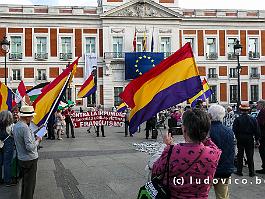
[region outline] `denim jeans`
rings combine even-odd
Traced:
[[[0,176],[2,180],[2,166],[4,166],[4,182],[7,183],[11,183],[12,176],[11,173],[11,165],[13,157],[14,149],[14,139],[11,137],[10,137],[4,142],[4,146],[1,150],[0,155]]]

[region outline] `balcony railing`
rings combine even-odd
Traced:
[[[173,52],[164,52],[164,58],[166,58],[172,55],[173,54],[175,53]]]
[[[104,59],[124,59],[125,57],[125,53],[123,52],[105,52],[104,55]]]
[[[217,74],[208,74],[208,78],[216,79],[218,77]]]
[[[72,53],[60,53],[60,59],[66,61],[64,60],[68,60],[72,59]]]
[[[228,60],[235,60],[236,59],[236,55],[235,54],[230,52],[231,53],[226,54],[228,55]]]
[[[260,74],[256,73],[251,73],[250,76],[251,79],[260,79]]]
[[[260,57],[260,53],[259,52],[255,52],[249,51],[248,55],[249,53],[249,59],[259,59]]]
[[[46,81],[47,79],[47,77],[45,73],[44,75],[40,76],[36,76],[35,79],[37,81]]]
[[[22,53],[9,53],[9,59],[12,60],[18,60],[22,59]]]
[[[237,78],[238,76],[238,74],[229,74],[229,78]]]
[[[35,53],[35,59],[38,60],[44,60],[48,59],[48,53]]]
[[[10,81],[17,81],[22,80],[22,76],[10,76]]]
[[[206,53],[206,59],[211,60],[216,60],[218,57],[218,55],[215,51],[214,53],[212,52],[210,53]]]

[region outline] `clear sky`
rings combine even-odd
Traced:
[[[179,6],[183,8],[212,9],[249,9],[253,10],[257,9],[261,10],[265,10],[265,3],[261,0],[179,0]],[[31,5],[50,5],[71,6],[96,6],[97,4],[97,0],[0,0],[0,4],[10,4]]]

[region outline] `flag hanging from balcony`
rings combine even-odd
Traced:
[[[204,80],[202,82],[203,90],[202,90],[195,95],[195,96],[188,100],[188,101],[191,105],[191,107],[195,107],[198,100],[206,101],[206,99],[210,97],[212,94],[212,90],[211,90],[209,85],[208,84],[208,83],[204,77]]]
[[[146,52],[147,48],[146,34],[146,32],[144,32],[144,35],[142,43],[143,47],[143,52]]]
[[[78,93],[78,98],[82,98],[87,97],[92,94],[96,92],[96,85],[94,80],[94,76],[91,74],[89,77],[84,83],[80,89],[80,91]]]
[[[50,83],[41,90],[42,93],[36,99],[33,104],[36,114],[36,115],[33,120],[34,123],[38,126],[40,126],[46,123],[49,118],[50,115],[54,113],[57,109],[60,102],[63,96],[66,91],[67,86],[73,76],[77,66],[79,57],[74,62],[67,67],[63,72]]]
[[[123,92],[119,95],[128,106],[132,108],[130,115],[130,132],[132,133],[136,132],[139,125],[161,111],[178,104],[192,97],[202,90],[202,86],[201,81],[190,44],[188,42],[179,50],[143,75],[133,80],[128,84]]]
[[[125,79],[134,79],[145,73],[158,64],[164,59],[164,53],[160,53],[144,52],[137,52],[133,53],[125,53]]]
[[[26,94],[26,88],[23,81],[21,81],[16,91],[15,99],[15,103],[18,104],[23,98]]]
[[[136,52],[136,42],[137,44],[136,39],[136,28],[135,30],[133,42],[133,51]]]
[[[0,82],[0,111],[7,110],[11,111],[12,107],[12,92],[4,83]]]
[[[154,28],[153,29],[151,43],[151,52],[153,52],[154,48],[154,40],[153,36]]]

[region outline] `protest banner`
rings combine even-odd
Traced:
[[[75,128],[85,127],[94,126],[101,126],[101,125],[105,126],[109,126],[122,127],[125,121],[125,114],[123,113],[107,111],[90,111],[92,112],[75,113],[71,115],[72,120]]]

